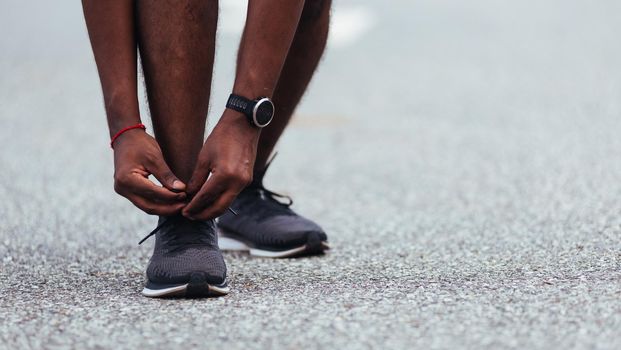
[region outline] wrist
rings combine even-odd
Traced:
[[[226,109],[222,116],[218,124],[222,124],[234,127],[235,129],[244,134],[258,137],[262,129],[255,126],[250,123],[247,116],[240,112],[235,111],[230,109]]]
[[[141,134],[145,132],[146,128],[144,124],[140,123],[128,126],[121,129],[112,136],[110,143],[110,147],[114,149],[116,145],[123,143],[122,140],[132,138],[132,136],[137,136],[139,132]]]
[[[129,126],[137,125],[141,123],[140,117],[113,117],[115,118],[110,118],[108,123],[109,129],[110,138],[112,139],[115,135],[123,129]]]
[[[255,127],[261,129],[270,124],[274,116],[275,106],[269,97],[259,97],[255,99],[251,99],[234,93],[229,96],[226,104],[226,108],[235,111],[239,112],[246,116],[250,124]]]

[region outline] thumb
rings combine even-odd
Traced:
[[[168,166],[162,158],[160,158],[154,163],[154,167],[150,171],[161,184],[168,189],[172,191],[178,192],[185,191],[186,185],[180,180],[176,177]]]

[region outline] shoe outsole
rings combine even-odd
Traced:
[[[315,235],[310,236],[310,237],[306,244],[296,247],[284,250],[266,250],[253,247],[242,241],[228,235],[227,235],[226,231],[219,230],[218,242],[220,250],[225,251],[229,251],[248,252],[251,256],[267,258],[289,258],[314,255],[319,255],[330,249],[328,242],[319,240]]]
[[[208,284],[203,276],[191,276],[189,283],[174,285],[160,285],[150,282],[149,281],[142,291],[142,294],[147,297],[158,298],[171,298],[175,297],[192,298],[215,297],[223,296],[229,293],[230,290],[226,282],[220,285]]]

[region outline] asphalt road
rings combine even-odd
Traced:
[[[191,346],[233,349],[417,348],[444,349],[621,349],[621,80],[620,4],[616,1],[390,1],[386,7],[372,1],[339,1],[337,10],[367,24],[331,47],[306,99],[279,148],[280,153],[267,178],[271,189],[292,194],[296,210],[322,223],[334,248],[325,257],[285,260],[252,259],[244,255],[226,255],[233,292],[227,297],[207,300],[153,300],[140,296],[152,243],[137,247],[137,241],[154,227],[156,219],[142,214],[112,192],[112,165],[99,87],[78,5],[9,0],[0,15],[0,217],[0,348],[187,348]],[[235,40],[221,40],[213,101],[224,101],[232,79]],[[221,110],[214,102],[212,124]],[[231,31],[220,39],[235,39]]]

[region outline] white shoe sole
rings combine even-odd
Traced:
[[[238,251],[247,252],[252,256],[268,258],[286,258],[298,256],[307,253],[319,253],[329,249],[330,248],[327,242],[322,241],[319,250],[313,249],[306,244],[291,249],[279,251],[273,251],[255,248],[249,246],[245,243],[234,238],[224,235],[220,231],[219,233],[218,242],[220,250],[225,251]]]
[[[194,285],[190,283],[164,288],[152,288],[144,287],[142,294],[147,297],[157,298],[174,297],[213,297],[222,296],[228,294],[230,290],[227,285],[219,286],[204,284],[200,284]]]

